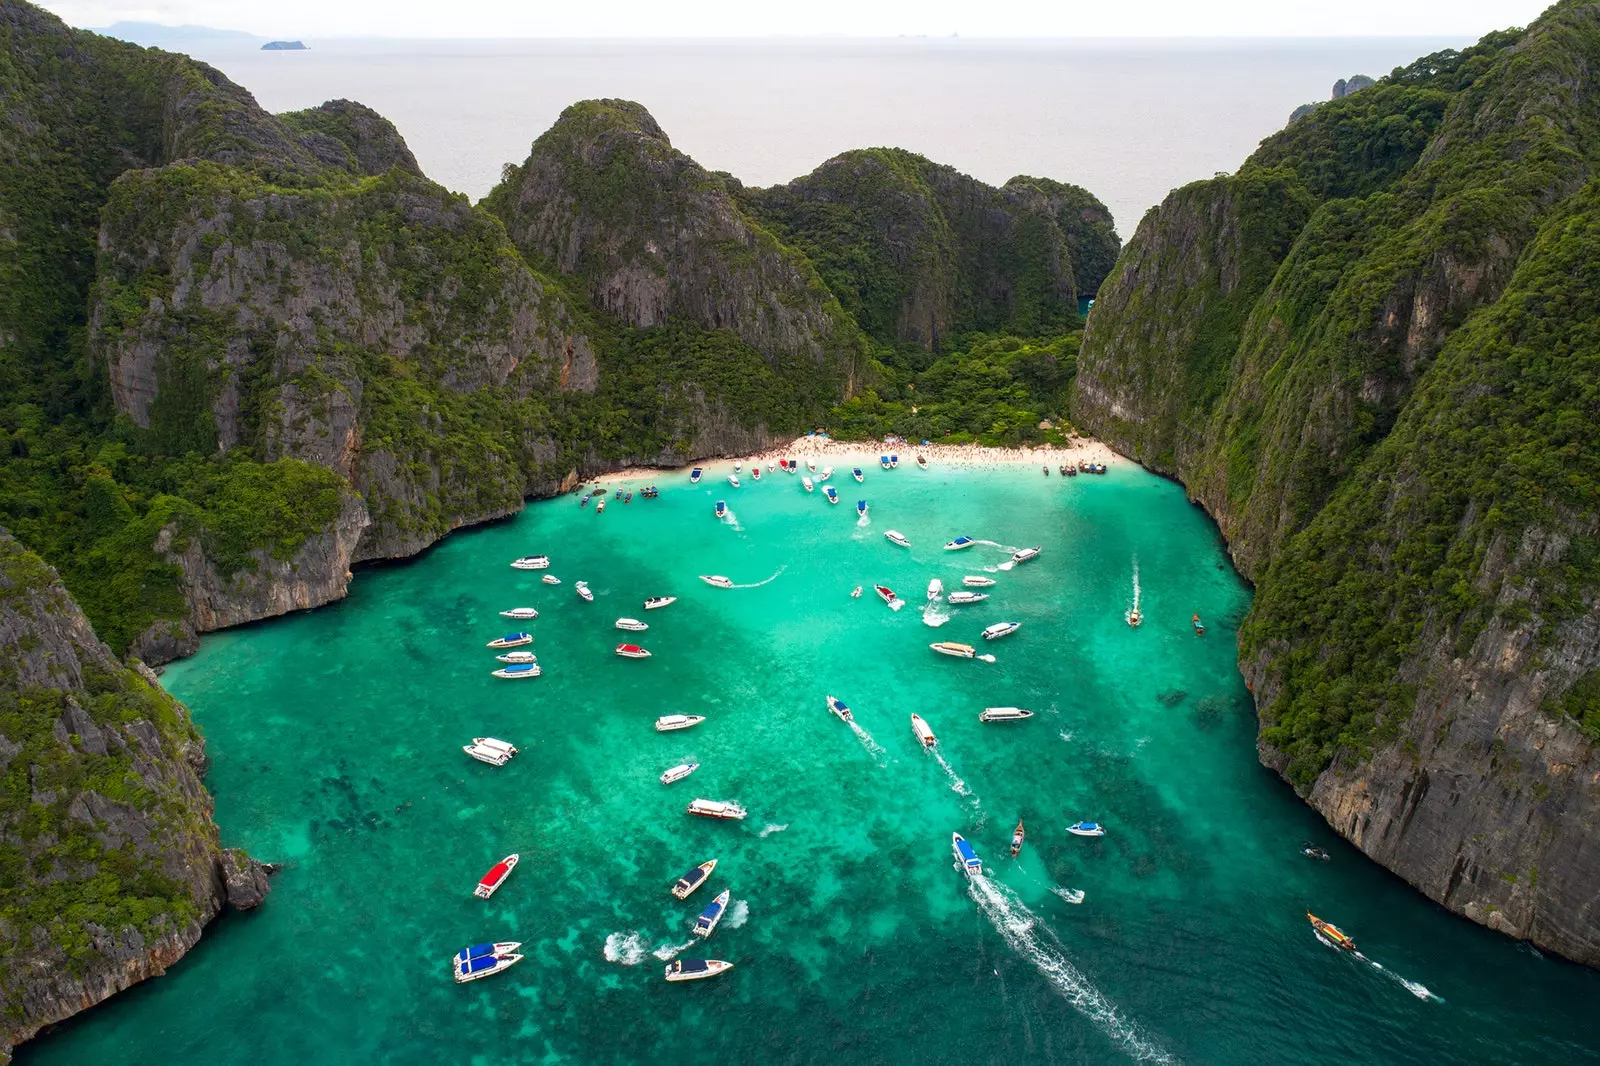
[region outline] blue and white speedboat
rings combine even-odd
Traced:
[[[864,474],[860,467],[856,467],[852,469],[852,475],[857,482],[860,483],[864,482]]]
[[[898,454],[892,454],[889,458],[889,464],[890,468],[897,468],[898,464]]]
[[[1067,831],[1073,835],[1087,837],[1103,837],[1106,831],[1104,826],[1093,822],[1081,821],[1067,827]]]
[[[724,915],[731,896],[730,890],[724,889],[698,917],[695,926],[692,931],[693,935],[705,938],[709,938]]]
[[[702,476],[702,468],[696,467],[691,470],[690,480],[691,484],[697,484],[700,480]]]
[[[885,470],[889,469],[889,456],[885,454],[886,455],[880,455],[880,467]]]
[[[824,494],[830,504],[837,505],[840,501],[837,490],[831,486],[824,487]]]
[[[828,709],[843,721],[852,722],[853,715],[847,704],[831,695],[827,695],[826,700]]]
[[[725,501],[717,500],[715,508],[715,516],[719,519],[724,518],[727,512],[727,506]]]
[[[868,502],[864,499],[862,499],[857,501],[856,509],[859,516],[866,516],[868,513]]]
[[[509,679],[521,679],[541,676],[541,668],[537,663],[527,662],[521,662],[508,665],[492,672],[494,676]]]
[[[952,847],[958,866],[969,878],[980,875],[982,871],[982,864],[971,845],[958,833],[952,833]]]
[[[488,648],[509,648],[533,643],[533,636],[525,631],[506,634],[487,643]]]
[[[452,963],[454,978],[457,983],[464,983],[504,971],[522,960],[524,956],[516,952],[521,942],[499,942],[473,945],[455,954]]]
[[[944,546],[944,550],[960,550],[969,548],[977,542],[974,539],[966,536],[958,536]]]

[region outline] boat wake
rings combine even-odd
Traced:
[[[1068,959],[1060,942],[1008,888],[980,874],[969,879],[969,893],[1009,946],[1033,965],[1069,1003],[1087,1017],[1106,1035],[1137,1061],[1174,1064],[1174,1057],[1145,1035],[1137,1024],[1124,1016]]]
[[[938,627],[950,620],[950,613],[941,609],[939,605],[934,603],[930,603],[923,609],[923,622],[930,627]]]
[[[694,944],[693,940],[676,945],[664,944],[656,948],[652,953],[657,958],[664,961],[670,960],[680,953]]]
[[[735,589],[747,589],[761,587],[777,579],[787,568],[786,564],[779,567],[777,571],[766,579],[760,582],[741,584],[734,584],[728,587]]]
[[[1019,549],[1013,546],[1008,546],[992,540],[980,539],[976,539],[973,544],[993,547],[1010,554],[1015,553]]]
[[[1076,905],[1084,902],[1085,894],[1082,890],[1074,889],[1068,889],[1057,886],[1051,886],[1050,891],[1067,903]]]
[[[1139,567],[1136,554],[1132,561],[1132,585],[1133,597],[1131,611],[1136,613],[1139,609],[1141,596],[1141,588],[1139,578]]]
[[[1073,740],[1073,732],[1062,730],[1058,734],[1063,741],[1070,744]]]
[[[847,723],[858,739],[871,755],[875,757],[885,754],[885,750],[881,745],[877,744],[869,732],[853,720]]]
[[[736,514],[732,508],[728,508],[722,520],[723,522],[737,532],[743,532],[743,527],[739,522]]]
[[[1443,998],[1434,993],[1419,982],[1412,981],[1387,968],[1359,951],[1348,952],[1355,959],[1378,971],[1399,984],[1419,1000],[1441,1003],[1445,1002]],[[1342,950],[1319,931],[1314,929],[1313,933],[1317,940],[1325,946],[1338,951]]]
[[[603,950],[606,961],[628,966],[637,965],[644,960],[647,950],[641,936],[636,932],[612,932],[606,938]]]
[[[951,789],[965,798],[973,798],[972,792],[938,751],[935,749],[930,751],[951,781]]]
[[[859,515],[856,525],[858,529],[864,529],[871,526],[870,515]]]
[[[784,831],[788,828],[788,824],[767,823],[758,835],[759,838],[765,838],[773,834]]]
[[[996,657],[992,654],[983,654],[974,656],[975,659],[991,664],[997,662]]]
[[[734,901],[731,905],[725,920],[730,929],[739,928],[747,922],[749,915],[749,907],[746,900],[741,899]]]

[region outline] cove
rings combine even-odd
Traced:
[[[206,732],[223,839],[287,866],[261,910],[220,920],[180,965],[19,1050],[19,1063],[208,1062],[641,1062],[695,1053],[733,1062],[1054,1062],[1325,1063],[1600,1060],[1584,1010],[1599,990],[1593,972],[1543,957],[1441,910],[1342,843],[1254,758],[1254,713],[1235,666],[1234,633],[1250,602],[1213,526],[1176,485],[1122,464],[1104,478],[1044,478],[1032,467],[837,474],[837,508],[780,473],[731,490],[721,462],[695,487],[680,473],[660,475],[661,498],[580,509],[574,496],[532,505],[515,520],[451,537],[412,564],[364,571],[339,605],[208,638],[164,679]],[[733,972],[697,985],[665,985],[660,959],[687,942],[695,913],[724,886],[736,902],[713,939],[685,955],[733,960]],[[952,587],[1036,543],[1040,558],[995,576],[992,598],[928,628],[919,610],[929,577]],[[540,679],[495,680],[486,640],[515,627],[495,612],[532,604]],[[456,987],[446,960],[465,943],[520,939],[529,959],[503,976]],[[1022,620],[988,664],[933,655],[930,640],[974,641],[985,624]],[[460,745],[483,733],[516,741],[523,754],[500,770],[468,761]],[[1369,964],[1316,942],[1303,915],[1308,908],[1358,938]],[[743,824],[690,819],[682,809],[695,796],[739,800],[751,813]],[[674,877],[706,858],[720,859],[709,888],[682,904],[667,893]],[[971,839],[990,875],[970,885],[951,867],[950,832]],[[491,902],[471,897],[478,876],[509,851],[523,862]],[[918,750],[907,721],[915,710],[939,733],[942,763]],[[1033,708],[1031,721],[982,726],[976,715],[989,704]],[[560,587],[506,565],[530,553],[549,553]],[[666,712],[707,715],[696,730],[656,735],[651,721]],[[824,695],[846,699],[870,742],[827,714]],[[1105,839],[1073,839],[1062,828],[1083,817],[1107,824]],[[691,758],[703,767],[688,780],[663,788],[658,773]],[[872,583],[893,586],[909,603],[897,614],[872,597]],[[1137,561],[1144,626],[1124,624]],[[1010,860],[1006,842],[1019,815],[1029,827],[1021,859]],[[949,554],[940,545],[959,533],[995,543]],[[628,636],[611,628],[617,616],[644,617],[651,630]],[[626,662],[611,649],[634,638],[655,656]],[[752,588],[710,589],[696,574],[724,574]],[[1301,858],[1302,840],[1329,848],[1330,863]],[[642,599],[677,594],[674,606],[644,614]],[[909,551],[883,540],[889,527],[912,539]],[[712,518],[715,499],[728,499],[732,520]],[[576,579],[589,581],[596,603],[573,594]],[[865,526],[851,504],[871,501]]]

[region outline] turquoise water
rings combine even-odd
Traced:
[[[1345,846],[1254,760],[1252,708],[1234,667],[1234,633],[1250,594],[1228,567],[1215,528],[1176,486],[1131,468],[1065,481],[1033,469],[868,472],[865,487],[835,475],[844,503],[833,508],[780,473],[732,491],[721,463],[700,487],[666,474],[661,498],[594,512],[569,498],[534,505],[513,521],[452,537],[411,564],[362,571],[343,604],[216,636],[165,676],[207,733],[223,839],[287,866],[262,910],[222,918],[181,965],[23,1049],[21,1063],[134,1062],[645,1062],[695,1049],[719,1062],[1265,1063],[1600,1061],[1600,1045],[1583,1012],[1600,988],[1592,972],[1544,958],[1442,911]],[[995,568],[1009,547],[1038,544],[1043,555],[996,578],[992,598],[931,629],[919,617],[927,582]],[[724,886],[736,901],[712,941],[684,955],[733,960],[736,969],[709,982],[666,985],[658,956],[687,943],[695,914]],[[542,678],[501,682],[484,642],[516,626],[495,612],[530,604]],[[450,953],[482,939],[520,939],[529,959],[508,973],[462,987],[449,980]],[[986,646],[995,664],[934,656],[930,640],[976,641],[982,626],[1007,618],[1024,622],[1018,634]],[[1370,963],[1318,944],[1303,916],[1307,906],[1359,938]],[[523,753],[500,770],[468,761],[459,746],[482,733],[513,740]],[[744,823],[689,818],[682,808],[693,797],[740,800],[751,812]],[[990,874],[970,885],[951,867],[950,832],[972,840]],[[478,876],[513,850],[522,864],[491,902],[471,897]],[[681,904],[667,890],[685,868],[719,858],[710,886]],[[527,553],[550,553],[558,588],[505,564]],[[986,704],[1032,707],[1033,720],[983,726],[975,717]],[[939,733],[941,762],[918,749],[907,720],[915,710]],[[708,716],[692,731],[655,734],[652,719],[676,711]],[[869,740],[826,713],[827,693],[849,701]],[[661,787],[660,771],[689,758],[703,765],[688,781]],[[894,586],[910,603],[896,614],[872,595],[873,582]],[[1062,832],[1081,817],[1110,827],[1099,841]],[[1137,564],[1145,625],[1125,625]],[[939,547],[961,533],[993,542],[956,555]],[[1006,853],[1019,814],[1030,834],[1019,861]],[[611,651],[637,638],[655,657],[628,662]],[[714,590],[694,576],[721,573],[750,588]],[[1300,858],[1303,839],[1329,847],[1331,863]],[[616,632],[617,616],[647,619],[647,634]],[[642,598],[667,592],[680,601],[646,615]],[[889,527],[913,539],[909,552],[882,539]],[[870,525],[858,525],[852,501],[871,500]],[[712,518],[716,498],[729,499],[735,520]],[[573,580],[589,580],[597,602],[578,600]]]

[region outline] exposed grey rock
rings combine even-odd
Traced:
[[[237,911],[252,910],[263,902],[271,887],[268,878],[269,869],[263,864],[248,856],[243,849],[229,848],[222,851],[220,860],[228,904]]]

